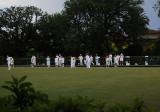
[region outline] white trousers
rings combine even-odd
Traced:
[[[50,61],[47,61],[47,66],[50,67]]]
[[[71,68],[74,67],[75,67],[75,62],[71,62]]]
[[[11,63],[8,63],[8,70],[11,70]]]
[[[80,60],[80,65],[83,65],[83,60]]]
[[[89,68],[90,68],[90,62],[86,62],[86,67]]]

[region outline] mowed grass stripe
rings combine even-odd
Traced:
[[[0,70],[0,86],[4,84],[4,81],[11,80],[11,75],[13,75],[17,77],[20,77],[26,75],[28,76],[27,81],[28,81],[32,82],[35,89],[48,94],[50,99],[57,99],[59,95],[60,96],[70,97],[78,95],[87,96],[90,98],[93,98],[97,100],[107,101],[110,105],[116,102],[128,102],[132,101],[136,98],[139,98],[143,100],[149,105],[154,107],[158,109],[160,109],[159,105],[160,103],[160,68],[133,68],[135,67],[129,68],[93,68],[89,69],[85,68],[58,68],[36,67],[38,68],[23,67],[15,68],[10,71],[8,71],[6,67],[1,67]],[[4,96],[9,93],[8,92],[0,87],[0,96]]]

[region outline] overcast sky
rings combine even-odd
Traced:
[[[35,6],[42,9],[44,11],[48,12],[50,14],[57,13],[55,12],[60,12],[62,11],[64,6],[63,3],[67,0],[0,0],[0,9],[2,9],[6,7],[15,6]],[[156,13],[152,7],[157,3],[157,0],[145,0],[145,5],[143,5],[143,7],[147,16],[148,16],[150,20],[148,28],[156,30],[159,28],[160,28],[160,18],[157,17],[157,11]]]

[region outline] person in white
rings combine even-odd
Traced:
[[[64,57],[61,58],[62,62],[62,67],[64,67],[64,59],[65,61]]]
[[[90,58],[88,54],[86,54],[86,67],[89,68],[90,68]]]
[[[90,54],[90,66],[91,64],[94,65],[93,58],[92,54],[91,56]]]
[[[71,68],[75,67],[75,58],[71,56],[70,59],[71,57]]]
[[[15,68],[14,67],[14,59],[15,58],[11,57],[11,67]]]
[[[55,59],[55,67],[58,67],[58,64],[59,56],[56,56]]]
[[[109,65],[110,62],[110,60],[109,56],[106,56],[106,67],[109,67],[110,63]]]
[[[120,55],[120,65],[123,65],[124,56],[122,52]]]
[[[116,54],[114,57],[114,66],[117,67],[118,63],[118,59]]]
[[[7,56],[7,60],[6,58],[8,66],[8,70],[11,70],[11,59],[12,61],[11,56],[10,58],[8,54]]]
[[[83,57],[81,53],[79,57],[78,56],[80,63],[81,67],[83,64]]]
[[[117,65],[119,65],[120,59],[120,55],[117,55],[117,59],[118,61]]]
[[[97,53],[96,55],[95,60],[96,61],[96,65],[100,65],[100,55],[99,57]]]
[[[35,59],[33,55],[31,58],[31,67],[33,67],[35,63]]]
[[[36,56],[34,56],[34,65],[36,65]]]
[[[110,52],[109,57],[110,61],[109,64],[112,65],[112,54]]]
[[[50,67],[50,57],[48,55],[46,59],[47,63],[47,66]]]
[[[58,66],[61,67],[62,66],[62,62],[61,57],[62,57],[60,53],[59,55],[58,62]]]
[[[58,63],[59,67],[62,67],[62,56],[59,56],[59,65]]]

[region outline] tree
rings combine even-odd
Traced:
[[[68,31],[67,25],[68,23],[65,17],[66,16],[59,13],[55,13],[57,14],[50,15],[46,14],[40,18],[40,19],[37,24],[37,26],[39,33],[39,37],[37,39],[38,45],[37,43],[35,47],[38,52],[43,52],[44,55],[48,55],[52,56],[58,53],[63,53],[64,51],[64,46],[66,34]]]
[[[75,40],[79,41],[79,46],[80,48],[82,44],[82,48],[86,49],[86,52],[103,54],[106,51],[110,51],[111,48],[107,45],[111,43],[116,43],[117,46],[121,46],[125,41],[133,41],[137,39],[139,35],[141,35],[145,33],[147,29],[148,19],[144,14],[144,10],[142,9],[140,5],[144,2],[141,0],[108,0],[110,1],[104,0],[74,0],[70,0],[65,2],[64,14],[65,13],[66,14],[69,21],[70,26],[71,36]]]
[[[153,8],[156,10],[158,10],[158,15],[160,18],[160,0],[157,0],[157,4],[155,4]]]
[[[13,7],[2,9],[0,9],[0,36],[3,42],[4,46],[8,47],[5,49],[3,49],[5,53],[9,53],[16,56],[24,56],[27,50],[29,43],[33,40],[31,39],[36,37],[36,31],[35,24],[38,20],[43,14],[43,12],[39,9],[33,6],[21,7],[15,7],[11,6]]]

